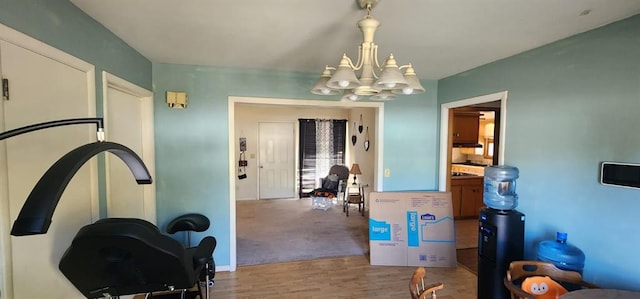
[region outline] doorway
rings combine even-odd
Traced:
[[[109,73],[103,71],[103,101],[105,125],[105,134],[107,140],[125,145],[138,154],[144,162],[153,178],[155,161],[153,130],[153,105],[152,92]],[[141,218],[156,224],[155,186],[151,185],[139,185],[130,179],[129,170],[119,159],[111,155],[105,155],[107,217],[118,217]]]
[[[504,141],[507,110],[507,91],[497,93],[451,102],[442,105],[441,110],[440,166],[439,171],[439,191],[448,191],[455,192],[454,188],[462,188],[458,186],[451,186],[453,142],[449,136],[453,136],[452,126],[454,110],[463,110],[479,112],[484,111],[491,111],[495,120],[490,142],[486,138],[480,153],[473,152],[488,160],[487,147],[492,146],[492,165],[504,164]],[[464,220],[456,220],[455,226],[457,241],[457,253],[458,262],[466,267],[472,272],[477,273],[477,219],[468,219]],[[460,207],[460,198],[468,196],[462,194],[457,200]],[[456,199],[452,199],[455,208]],[[464,245],[458,243],[463,240]],[[482,122],[480,118],[475,121]],[[473,211],[467,214],[475,214]],[[489,135],[488,131],[485,135]]]
[[[470,98],[460,100],[443,104],[441,105],[440,142],[439,180],[439,191],[446,191],[450,189],[451,158],[451,153],[452,143],[449,130],[451,122],[451,110],[457,108],[476,105],[498,101],[500,103],[499,108],[499,115],[496,116],[497,120],[499,118],[501,125],[497,129],[496,135],[500,136],[500,142],[494,144],[494,149],[495,153],[498,157],[494,164],[504,164],[504,149],[506,128],[507,106],[508,91],[504,91],[496,93]]]
[[[361,108],[372,109],[370,125],[372,145],[369,153],[373,156],[371,164],[371,170],[367,175],[371,177],[370,191],[381,191],[382,175],[381,164],[383,146],[380,142],[376,143],[375,140],[382,140],[383,132],[382,123],[384,111],[384,102],[345,102],[310,100],[299,100],[264,98],[229,97],[228,112],[229,139],[228,144],[230,153],[236,153],[229,155],[229,188],[230,242],[229,246],[230,258],[230,267],[223,270],[235,271],[237,266],[237,230],[236,199],[252,199],[250,195],[246,196],[250,189],[245,186],[255,186],[258,182],[251,182],[257,178],[257,174],[240,180],[237,179],[238,169],[238,138],[246,137],[246,145],[250,147],[257,142],[258,137],[248,129],[243,129],[242,125],[236,117],[236,111],[249,105],[260,112],[258,119],[264,119],[273,116],[269,113],[265,113],[266,109],[276,107],[292,109],[304,109],[315,110],[320,109],[353,111]],[[249,152],[246,156],[250,165],[256,159]],[[335,118],[346,118],[343,116]]]

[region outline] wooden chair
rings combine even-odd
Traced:
[[[431,298],[436,299],[436,291],[444,288],[444,284],[439,282],[424,286],[424,279],[426,275],[426,271],[424,267],[418,267],[414,272],[409,285],[410,293],[413,299],[426,299],[431,293]]]
[[[515,261],[510,263],[510,266],[506,273],[506,277],[504,279],[504,286],[510,291],[512,299],[520,298],[531,299],[537,299],[536,295],[530,294],[521,289],[520,283],[526,278],[533,276],[548,276],[555,281],[561,283],[568,283],[583,288],[598,288],[597,286],[583,281],[580,272],[563,270],[557,268],[553,263],[538,261]]]

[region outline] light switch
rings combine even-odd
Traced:
[[[387,167],[384,171],[384,176],[386,177],[390,177],[390,169],[388,168]]]

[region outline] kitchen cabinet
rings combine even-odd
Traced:
[[[454,218],[469,218],[478,217],[480,208],[483,206],[483,193],[484,189],[482,176],[466,176],[462,177],[456,177],[451,180],[452,205]]]
[[[453,128],[452,139],[453,143],[458,143],[477,144],[479,137],[479,132],[480,114],[477,112],[454,112],[453,121]]]

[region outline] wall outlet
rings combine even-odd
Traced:
[[[390,177],[390,169],[388,168],[387,167],[384,171],[384,176],[386,177]]]

